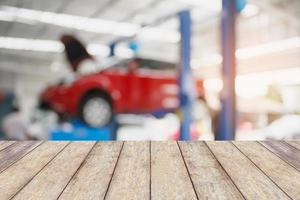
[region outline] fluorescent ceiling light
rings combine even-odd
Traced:
[[[236,52],[236,56],[238,60],[253,58],[257,56],[261,56],[274,53],[278,53],[289,50],[300,48],[300,37],[293,37],[295,38],[290,38],[278,41],[276,41],[264,44],[251,47],[243,48],[238,49]],[[203,56],[203,58],[193,58],[191,61],[191,68],[196,69],[200,66],[205,66],[218,65],[222,63],[222,55],[216,53],[209,56]]]
[[[57,41],[49,40],[42,40],[32,39],[20,38],[4,37],[0,37],[0,49],[8,49],[17,50],[32,51],[43,52],[58,53],[62,53],[64,50],[64,46],[61,42]],[[87,51],[91,54],[96,56],[107,57],[109,56],[110,50],[109,46],[101,44],[91,44],[87,45]],[[134,56],[134,52],[130,49],[124,44],[122,45],[123,44],[116,46],[116,56],[122,58],[129,58]]]
[[[293,37],[295,38],[290,38],[278,41],[276,41],[264,44],[246,48],[239,49],[236,51],[236,55],[238,59],[245,59],[257,56],[280,52],[292,49],[299,48],[300,46],[300,37]]]
[[[58,13],[48,12],[22,8],[5,6],[0,6],[0,20],[5,21],[14,21],[24,23],[29,23],[33,24],[38,23],[42,23],[54,25],[78,30],[82,31],[98,33],[105,34],[109,34],[118,36],[127,37],[135,36],[137,33],[140,38],[144,39],[148,39],[159,40],[165,42],[178,42],[178,31],[168,31],[161,29],[148,28],[144,28],[138,24],[118,22],[114,21],[101,19],[97,18],[91,18],[71,15]],[[165,40],[161,39],[164,35]]]
[[[3,19],[6,13],[9,20],[13,19],[19,22],[23,20],[31,21],[37,23],[43,23],[55,25],[64,27],[69,28],[91,32],[106,34],[111,34],[121,36],[125,36],[125,37],[134,35],[140,27],[139,25],[127,23],[121,23],[113,21],[106,20],[100,19],[77,16],[65,14],[54,13],[22,8],[4,6],[0,7]]]
[[[21,50],[37,51],[44,52],[62,52],[64,49],[64,47],[60,42],[48,40],[42,40],[32,39],[18,38],[4,37],[0,37],[0,48],[6,49]]]
[[[5,49],[34,51],[45,52],[60,53],[64,51],[64,46],[61,42],[57,41],[49,40],[44,40],[30,39],[22,38],[4,37],[0,37],[0,48]],[[90,53],[96,55],[103,55],[101,54],[107,55],[107,50],[109,53],[109,49],[110,48],[105,45],[94,44],[90,44],[87,48]]]

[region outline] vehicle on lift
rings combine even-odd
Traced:
[[[47,88],[41,93],[40,100],[40,106],[50,108],[60,114],[66,114],[73,117],[79,117],[83,122],[92,127],[101,127],[106,125],[112,120],[113,114],[118,113],[150,113],[155,116],[162,115],[169,112],[173,112],[179,107],[178,92],[178,86],[177,82],[178,76],[175,64],[147,59],[133,58],[119,63],[96,73],[81,76],[71,83],[54,85]],[[198,95],[203,94],[203,87],[202,80],[196,80]]]

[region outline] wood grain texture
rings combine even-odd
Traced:
[[[300,173],[294,168],[282,160],[264,147],[260,144],[256,142],[233,142],[238,148],[268,176],[271,179],[283,190],[291,197],[294,199],[300,199]]]
[[[150,199],[150,151],[149,142],[125,142],[121,153],[114,173],[108,190],[107,192],[106,199],[132,199],[130,200]]]
[[[14,141],[0,141],[0,151],[14,143]]]
[[[246,157],[232,144],[228,142],[207,142],[207,144],[216,157],[224,168],[228,174],[235,183],[246,199],[267,199],[265,200],[274,199],[291,199],[279,188],[264,174]]]
[[[262,144],[271,151],[275,154],[279,156],[279,157],[287,162],[291,165],[295,167],[299,172],[300,170],[300,150],[297,149],[284,142],[280,141],[262,141],[264,142],[259,142]]]
[[[237,142],[176,142],[172,141],[160,142],[70,142],[35,142],[31,141],[23,142],[4,142],[0,141],[0,145],[6,146],[0,152],[0,166],[3,170],[0,174],[0,199],[31,199],[35,200],[46,199],[82,200],[89,199],[198,199],[300,199],[300,171],[296,168],[299,158],[298,141]]]
[[[179,149],[177,143],[173,141],[169,141],[167,142],[151,142],[151,197],[157,200],[161,199],[165,200],[170,199],[170,200],[179,199],[197,199],[197,197],[190,179]]]
[[[299,151],[300,149],[300,140],[296,140],[294,141],[285,141],[285,142],[298,149]]]
[[[12,144],[6,148],[1,151],[0,152],[0,173],[12,164],[21,158],[36,147],[41,144],[41,142],[31,141],[24,141],[22,142],[16,142]]]
[[[46,142],[41,145],[25,156],[17,162],[15,163],[6,170],[0,174],[0,189],[1,199],[9,199],[15,194],[37,174],[54,156],[56,156],[59,151],[66,146],[67,142]]]
[[[25,186],[13,199],[28,199],[35,200],[48,199],[46,200],[56,199],[60,194],[68,183],[72,176],[74,174],[86,157],[95,143],[93,142],[72,142],[57,156],[38,174],[34,178],[34,179]]]
[[[66,188],[62,194],[59,199],[70,200],[84,200],[103,199],[106,191],[119,155],[120,153],[123,142],[99,142],[91,152],[79,171],[73,178]]]
[[[224,171],[218,162],[214,157],[207,147],[203,142],[179,142],[180,147],[193,181],[196,191],[198,195],[199,199],[214,199],[218,200],[225,199],[231,200],[238,199],[244,199],[228,176]]]

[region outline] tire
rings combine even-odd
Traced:
[[[113,113],[112,105],[110,100],[104,95],[100,93],[92,93],[94,94],[90,94],[83,98],[83,100],[81,103],[79,111],[79,118],[87,125],[91,127],[99,128],[107,125],[112,121]]]

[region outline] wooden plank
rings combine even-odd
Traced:
[[[23,141],[21,142],[16,142],[6,148],[1,151],[0,152],[0,173],[10,166],[12,164],[21,158],[36,147],[41,144],[41,142],[31,141]]]
[[[0,174],[0,189],[1,199],[9,199],[21,189],[25,185],[53,158],[66,146],[67,142],[46,142],[41,145],[14,164],[6,170]]]
[[[299,151],[300,149],[300,141],[299,140],[296,140],[292,141],[285,141],[285,142],[298,149]]]
[[[264,174],[247,158],[232,144],[228,142],[207,142],[207,144],[218,160],[239,189],[243,195],[247,199],[289,199],[289,197],[279,188]]]
[[[286,143],[279,141],[264,141],[260,143],[262,144],[271,151],[275,154],[279,156],[279,157],[287,162],[291,165],[295,167],[299,172],[300,170],[300,150],[297,149],[293,147]]]
[[[38,174],[21,190],[14,197],[14,199],[45,199],[49,200],[57,198],[66,186],[73,175],[80,166],[95,143],[93,142],[73,142],[69,145],[56,157]]]
[[[197,197],[190,179],[179,149],[177,143],[173,141],[169,141],[165,142],[152,142],[151,145],[151,197],[154,199],[171,199],[169,200],[178,199],[197,199]]]
[[[223,169],[203,142],[178,142],[181,150],[195,187],[195,189],[198,195],[199,199],[231,199],[229,200],[238,199],[243,199],[241,194]]]
[[[257,167],[258,167],[270,178],[283,190],[293,199],[300,199],[300,173],[294,168],[282,160],[264,147],[260,144],[256,142],[234,142],[234,145],[238,147],[251,161],[255,163]]]
[[[125,142],[121,153],[114,173],[109,187],[105,199],[132,199],[130,200],[150,199],[150,149],[149,142]]]
[[[106,191],[108,187],[115,166],[122,147],[123,142],[99,142],[91,152],[88,157],[86,161],[83,165],[80,170],[72,179],[64,191],[61,195],[59,199],[69,200],[84,199],[86,200],[91,199],[103,199]]]
[[[0,141],[0,151],[13,144],[15,141]]]

